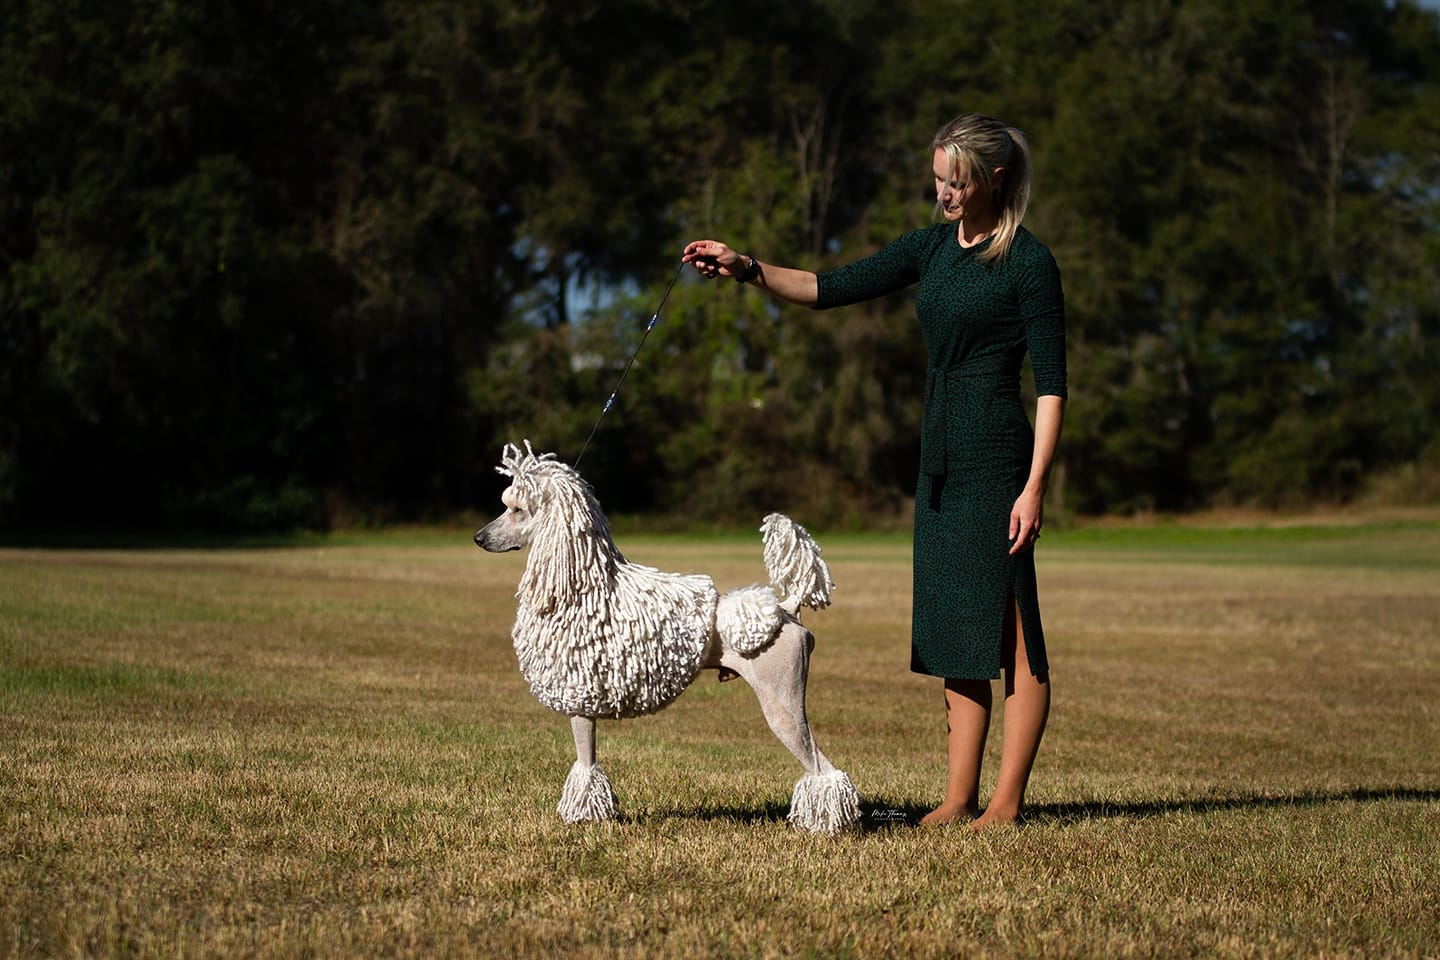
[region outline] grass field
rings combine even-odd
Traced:
[[[821,537],[838,584],[834,608],[806,618],[817,634],[809,709],[821,744],[860,786],[865,829],[832,840],[793,833],[783,820],[799,767],[769,734],[749,690],[707,674],[673,707],[652,718],[600,725],[600,751],[625,813],[618,823],[567,828],[553,812],[572,755],[567,722],[533,702],[517,672],[508,634],[522,556],[482,555],[462,530],[322,541],[276,549],[0,550],[0,958],[245,956],[892,957],[1431,957],[1440,955],[1440,526],[1430,521],[1317,527],[1096,529],[1046,534],[1039,562],[1056,697],[1023,828],[983,834],[910,825],[939,798],[944,765],[939,683],[908,674],[909,551],[905,538]],[[752,539],[619,538],[633,560],[714,574],[723,588],[763,579],[758,534]]]

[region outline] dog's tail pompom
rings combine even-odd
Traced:
[[[566,823],[613,820],[618,816],[618,806],[608,778],[598,764],[587,765],[577,761],[572,767],[565,783],[557,811]]]
[[[827,564],[821,556],[821,548],[805,528],[782,514],[772,513],[765,517],[761,529],[764,540],[764,561],[773,585],[782,605],[793,614],[803,605],[818,610],[830,605],[830,593],[835,586]]]
[[[853,827],[860,821],[858,792],[847,774],[836,768],[820,774],[807,774],[795,784],[787,821],[797,829],[816,834],[835,835]]]

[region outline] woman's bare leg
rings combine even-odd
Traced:
[[[1023,807],[1024,795],[1048,718],[1051,694],[1048,675],[1035,676],[1030,672],[1022,627],[1013,605],[1006,619],[1006,635],[1012,639],[1006,652],[1004,723],[1001,762],[995,791],[985,811],[973,824],[975,829],[1016,822]]]
[[[958,820],[970,821],[979,811],[979,780],[992,703],[991,681],[985,680],[945,679],[944,689],[947,729],[947,781],[944,799],[940,806],[921,819],[922,824],[946,823]]]

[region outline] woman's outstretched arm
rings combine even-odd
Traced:
[[[750,273],[749,283],[784,301],[801,306],[813,307],[817,303],[818,291],[817,277],[813,272],[765,263],[735,251],[721,241],[699,240],[687,244],[681,261],[693,265],[700,274],[708,278],[727,277],[737,278]]]

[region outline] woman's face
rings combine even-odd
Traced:
[[[951,176],[949,157],[943,148],[937,148],[934,153],[933,168],[937,200],[947,221],[959,221],[971,217],[982,217],[990,213],[990,197],[979,188],[967,170],[958,170]]]

